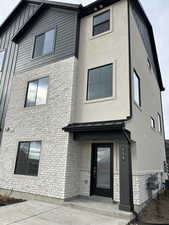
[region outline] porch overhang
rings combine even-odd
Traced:
[[[72,132],[70,133],[79,132],[83,132],[100,131],[110,131],[115,130],[113,131],[122,130],[125,126],[125,120],[121,120],[117,121],[118,120],[114,121],[102,121],[96,122],[82,123],[78,123],[70,124],[63,128],[64,131],[67,132]]]
[[[103,141],[118,140],[119,146],[119,163],[120,183],[120,200],[119,209],[130,212],[133,211],[134,206],[133,205],[133,197],[132,174],[131,151],[130,143],[131,145],[130,132],[126,129],[125,128],[125,120],[120,120],[122,121],[105,121],[101,122],[83,123],[70,124],[62,129],[66,132],[68,132],[73,133],[73,137],[75,141]]]

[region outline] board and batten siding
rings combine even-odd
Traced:
[[[8,105],[11,86],[11,84],[14,74],[16,66],[16,62],[18,49],[18,45],[17,45],[13,42],[11,40],[14,35],[25,23],[34,13],[37,9],[38,5],[36,4],[25,4],[20,10],[20,12],[0,34],[0,51],[5,50],[5,56],[2,73],[1,71],[0,74],[0,123],[1,135],[2,137],[2,133],[4,125],[7,108]]]
[[[70,10],[61,9],[52,7],[48,7],[41,12],[37,20],[38,21],[34,21],[30,28],[19,42],[19,48],[16,66],[16,72],[26,70],[32,69],[39,66],[66,58],[76,54],[76,45],[77,29],[78,23],[77,16],[78,16],[76,11]],[[50,30],[54,28],[56,29],[55,48],[54,53],[49,55],[33,58],[32,59],[35,37],[35,36]]]

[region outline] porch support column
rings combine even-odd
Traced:
[[[121,138],[119,141],[120,146],[119,147],[119,164],[120,188],[120,202],[119,209],[122,210],[130,212],[134,209],[133,202],[133,195],[132,176],[132,168],[131,155],[130,144],[124,134]]]

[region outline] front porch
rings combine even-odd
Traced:
[[[94,196],[100,196],[109,197],[111,204],[113,200],[114,201],[119,203],[116,207],[123,211],[132,212],[134,207],[133,204],[133,196],[132,175],[130,138],[130,134],[125,128],[124,121],[107,122],[80,124],[73,124],[68,126],[64,128],[64,131],[69,131],[67,132],[73,133],[74,141],[79,144],[80,158],[80,195],[83,196],[90,197],[90,201]]]
[[[113,201],[111,198],[103,197],[99,196],[95,196],[85,197],[80,196],[78,197],[65,203],[65,205],[70,206],[73,208],[86,211],[89,212],[105,216],[107,216],[124,219],[128,221],[131,221],[134,217],[133,213],[129,212],[125,212],[121,210],[119,210],[119,204],[114,202]]]

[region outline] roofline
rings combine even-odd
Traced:
[[[83,6],[79,4],[75,4],[67,3],[57,2],[45,0],[20,0],[20,1],[8,16],[5,20],[0,26],[0,33],[2,32],[5,27],[6,29],[6,27],[13,17],[14,17],[15,13],[16,15],[19,9],[20,11],[20,8],[24,6],[25,3],[29,3],[41,5],[43,3],[45,3],[47,5],[51,5],[57,7],[58,5],[58,7],[67,9],[76,10],[82,7]]]
[[[43,3],[42,2],[35,12],[27,21],[20,29],[12,38],[12,41],[16,43],[18,43],[19,38],[22,36],[29,25],[35,18],[36,20],[36,16],[38,12],[39,13],[45,8],[45,4]]]
[[[43,5],[44,8],[44,5],[51,5],[57,7],[74,10],[80,10],[80,16],[83,17],[100,10],[103,8],[108,6],[121,0],[98,0],[84,7],[82,5],[66,3],[57,2],[45,0],[21,0],[11,13],[7,18],[2,24],[0,27],[0,34],[3,30],[18,11],[25,3],[30,3],[42,5]],[[161,92],[162,91],[166,90],[165,89],[163,85],[162,79],[159,62],[155,43],[152,25],[151,24],[139,0],[129,0],[127,1],[132,2],[136,6],[140,13],[148,29],[149,34],[151,41],[151,45],[156,68],[157,72],[157,78]],[[15,42],[20,35],[20,33],[24,27],[22,27],[20,31],[16,34],[13,39]],[[34,13],[36,14],[38,10]],[[28,20],[27,23],[29,22]]]
[[[93,2],[90,4],[82,8],[81,15],[81,17],[86,17],[84,16],[90,15],[90,14],[100,10],[103,8],[104,8],[110,5],[115,3],[116,2],[121,1],[119,0],[95,0],[97,1]]]
[[[139,0],[129,0],[129,2],[132,2],[137,8],[141,14],[141,15],[143,18],[148,30],[151,42],[151,47],[153,52],[153,56],[154,58],[157,75],[157,78],[159,85],[161,91],[164,91],[165,89],[163,85],[163,83],[161,73],[158,57],[157,52],[155,41],[154,37],[153,28],[142,6],[142,5]]]
[[[41,4],[43,3],[55,6],[63,7],[67,8],[78,9],[80,5],[80,4],[65,3],[63,2],[49,1],[51,0],[47,1],[49,0],[23,0],[21,1],[35,4]]]
[[[0,28],[0,34],[7,25],[10,21],[14,14],[19,10],[20,10],[20,9],[24,4],[23,0],[21,0],[12,11],[4,21],[1,25]]]

